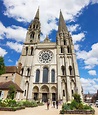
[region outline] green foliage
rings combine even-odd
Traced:
[[[92,110],[92,107],[86,104],[86,105],[83,106],[83,109],[85,110],[89,109],[87,110]]]
[[[70,106],[68,104],[64,103],[62,106],[62,110],[70,110]]]
[[[14,99],[16,92],[15,86],[11,85],[9,86],[9,90],[7,98],[12,99]]]
[[[15,101],[17,100],[13,100],[11,98],[8,102],[8,106],[13,107],[18,106],[17,102]]]
[[[83,110],[84,106],[82,103],[78,103],[77,108],[79,110]]]
[[[22,105],[26,107],[34,107],[38,106],[37,102],[35,101],[30,101],[26,100],[26,101],[21,102]]]
[[[93,110],[93,108],[92,107],[88,105],[84,105],[82,102],[79,94],[74,94],[74,100],[71,100],[73,101],[69,104],[70,103],[64,103],[62,106],[62,110],[59,112],[63,114],[65,112],[63,111],[72,110],[85,110],[83,111],[88,110]]]
[[[81,103],[81,98],[79,94],[75,93],[73,96],[75,101],[78,103]]]
[[[72,110],[77,109],[78,103],[77,104],[76,100],[73,100],[70,105],[70,109]]]
[[[18,105],[16,101],[17,100],[8,99],[4,99],[6,100],[1,100],[0,103],[0,107],[17,107]]]
[[[5,73],[5,66],[3,57],[0,56],[0,75]]]

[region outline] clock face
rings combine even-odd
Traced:
[[[39,58],[40,62],[45,63],[49,63],[52,59],[53,53],[49,50],[44,50],[46,51],[41,51],[39,54]]]

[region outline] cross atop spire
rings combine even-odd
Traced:
[[[39,7],[37,11],[34,19],[38,19],[39,21]]]
[[[58,32],[61,32],[63,30],[68,31],[63,17],[61,10],[60,10],[59,23],[58,28]]]

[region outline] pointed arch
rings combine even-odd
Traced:
[[[38,29],[38,23],[36,26],[36,29]]]
[[[69,74],[72,75],[73,73],[72,66],[69,66]]]
[[[71,50],[69,46],[67,46],[67,52],[70,53],[71,53]]]
[[[30,76],[30,68],[27,68],[27,76]]]
[[[34,86],[33,90],[34,98],[33,96],[34,100],[38,100],[39,94],[39,88],[36,86]]]
[[[64,38],[64,45],[66,45],[66,40]]]
[[[62,75],[65,75],[65,66],[63,64],[62,67],[61,65]]]
[[[26,55],[28,55],[28,47],[26,47]]]
[[[38,34],[38,39],[40,39],[40,34]]]
[[[43,70],[43,83],[47,83],[48,81],[48,75],[49,71],[47,67],[44,67]]]
[[[33,38],[34,40],[35,32],[33,32],[30,34],[30,38]]]
[[[33,29],[35,29],[35,23],[33,26]]]
[[[27,100],[28,98],[28,94],[29,86],[29,82],[27,80],[25,83],[25,88],[24,95],[26,98]]]
[[[66,97],[67,95],[67,87],[66,83],[64,79],[62,79],[62,96],[68,98]]]
[[[54,83],[55,81],[55,70],[53,68],[51,71],[51,82]]]
[[[31,55],[33,55],[33,47],[31,47]]]
[[[61,53],[64,53],[64,49],[61,45]]]
[[[39,82],[40,76],[40,70],[38,68],[36,71],[36,77],[35,82]]]

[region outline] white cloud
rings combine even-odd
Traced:
[[[0,46],[0,56],[3,56],[7,54],[7,52],[4,48],[3,50]]]
[[[52,30],[57,30],[56,19],[58,19],[60,10],[61,9],[64,15],[64,19],[69,20],[74,20],[76,15],[77,18],[77,14],[79,15],[82,9],[86,6],[92,1],[90,0],[75,0],[77,1],[73,0],[67,0],[69,1],[62,0],[62,3],[61,0],[51,0],[47,1],[43,0],[27,0],[29,1],[25,0],[3,0],[4,4],[6,8],[6,11],[3,13],[9,17],[12,17],[17,20],[20,21],[30,22],[34,17],[37,9],[39,5],[40,9],[40,17],[41,25],[42,25],[41,27],[42,33],[45,35],[43,36],[48,35],[50,34]],[[48,24],[48,19],[51,22],[49,23]],[[94,3],[93,0],[92,2]],[[72,27],[71,29],[73,29]]]
[[[13,62],[10,58],[8,61],[9,62]]]
[[[77,52],[78,51],[80,47],[79,44],[74,44],[74,48]]]
[[[90,70],[88,71],[89,75],[95,76],[96,75],[96,71],[94,70]]]
[[[83,68],[87,69],[91,69],[95,66],[93,65],[88,65]]]
[[[90,78],[85,79],[87,78],[81,78],[82,88],[83,86],[83,92],[86,93],[90,92],[91,93],[96,93],[98,89],[98,78],[88,79]]]
[[[80,24],[74,24],[76,25],[72,25],[68,26],[68,29],[71,33],[76,31],[82,28],[78,25]]]
[[[95,67],[97,64],[98,66],[98,52],[97,54],[98,50],[98,43],[96,43],[91,46],[91,50],[89,51],[88,52],[83,50],[84,51],[78,51],[77,54],[77,58],[79,59],[83,59],[85,64],[85,69],[91,69]]]
[[[5,35],[5,33],[4,33],[6,29],[5,28],[1,22],[0,23],[0,39],[3,39]]]
[[[8,38],[9,39],[13,39],[17,41],[22,41],[22,43],[25,39],[26,34],[27,30],[26,29],[19,26],[15,26],[13,25],[9,27],[5,27],[0,21],[0,38],[3,39],[4,39],[4,37]]]
[[[19,53],[22,51],[22,44],[16,43],[18,42],[15,43],[11,42],[7,42],[6,45],[10,47],[12,49]]]
[[[72,35],[72,38],[74,43],[79,42],[84,40],[85,34],[83,33],[78,33],[80,34]]]

